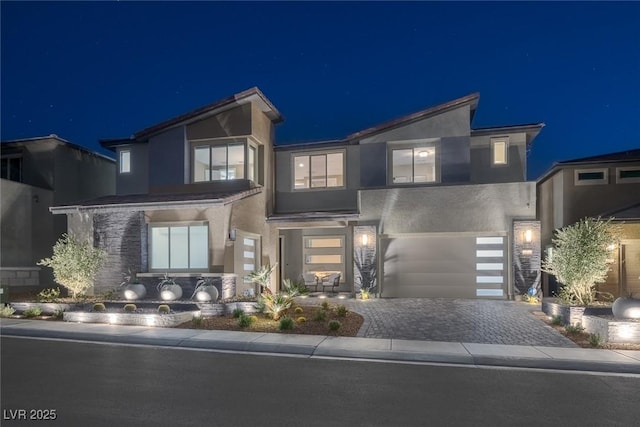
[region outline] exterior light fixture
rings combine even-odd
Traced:
[[[368,236],[367,234],[363,234],[361,237],[361,242],[363,246],[366,246],[368,243]]]
[[[236,229],[230,229],[229,233],[229,237],[228,235],[230,241],[235,241],[237,236],[236,233]]]
[[[532,231],[531,229],[527,229],[524,234],[524,238],[525,242],[530,243],[532,242]]]
[[[304,168],[304,163],[300,162],[302,163],[299,163],[298,166],[302,168],[303,166]]]

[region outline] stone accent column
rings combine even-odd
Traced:
[[[98,294],[115,288],[123,281],[123,274],[130,270],[137,273],[146,271],[147,235],[147,229],[144,219],[144,212],[137,211],[125,211],[100,214],[96,213],[93,217],[93,240],[96,247],[106,250],[108,254],[106,264],[97,275],[93,293]]]
[[[371,293],[378,292],[377,285],[377,227],[374,225],[359,225],[353,227],[353,245],[354,271],[354,292],[357,293],[362,289],[363,284],[369,284]]]
[[[541,287],[541,257],[540,234],[540,221],[521,221],[517,220],[513,222],[513,275],[514,291],[516,295],[522,295],[526,294],[529,288],[533,286],[537,289],[536,295],[540,297]]]

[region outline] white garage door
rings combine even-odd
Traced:
[[[505,266],[507,237],[498,235],[486,236],[424,234],[420,235],[386,237],[381,239],[381,254],[383,258],[382,297],[424,297],[469,298],[487,297],[492,298],[504,298],[506,294],[506,273]]]

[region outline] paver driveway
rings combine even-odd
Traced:
[[[568,347],[576,347],[575,344],[535,317],[530,311],[540,310],[540,306],[510,301],[459,299],[425,299],[374,299],[365,301],[352,299],[342,300],[332,299],[332,303],[343,303],[351,310],[361,314],[365,317],[365,324],[358,335],[364,337],[475,343]]]

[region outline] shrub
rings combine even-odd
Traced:
[[[77,295],[82,294],[93,285],[93,282],[98,271],[104,263],[106,259],[106,251],[94,247],[88,242],[81,242],[66,234],[63,234],[62,238],[57,241],[53,248],[53,254],[51,258],[44,258],[36,264],[51,267],[53,270],[55,281],[70,290],[74,299]]]
[[[341,305],[336,308],[336,312],[339,318],[340,317],[345,317],[348,312],[348,311],[346,307],[347,306]]]
[[[562,318],[562,316],[558,315],[554,315],[551,320],[551,323],[554,325],[560,325],[563,323]]]
[[[1,308],[0,306],[0,317],[8,317],[12,316],[15,312],[15,309],[8,305],[4,305],[4,303]]]
[[[589,337],[589,342],[590,346],[596,348],[601,347],[602,343],[602,340],[599,334],[595,333],[597,334],[590,334]]]
[[[268,264],[263,265],[257,270],[249,274],[248,277],[250,281],[259,285],[261,293],[265,292],[268,288],[270,281],[271,273],[276,269],[277,263],[272,266]]]
[[[192,319],[192,324],[194,327],[198,327],[202,326],[204,322],[204,318],[201,316],[194,316]]]
[[[95,303],[93,306],[93,311],[98,312],[104,312],[106,309],[105,305],[102,303]]]
[[[55,319],[61,320],[63,318],[64,310],[65,309],[57,309],[59,310],[55,310],[53,315]]]
[[[565,330],[568,334],[575,335],[576,335],[584,331],[584,327],[579,323],[575,325],[570,324],[565,326]]]
[[[303,311],[302,307],[296,307],[294,311],[296,315],[297,314],[302,314],[303,312]]]
[[[248,327],[249,326],[254,323],[257,319],[257,317],[255,316],[250,316],[243,314],[241,314],[238,319],[238,323],[239,327],[244,328]]]
[[[321,303],[321,306],[324,311],[325,310],[329,310],[329,302],[325,300]]]
[[[566,303],[587,306],[595,299],[595,284],[601,282],[606,279],[610,264],[614,261],[611,250],[619,240],[620,228],[612,224],[612,218],[605,221],[599,219],[585,218],[574,224],[555,231],[553,242],[553,251],[551,256],[543,262],[542,271],[554,275],[562,287],[559,296]]]
[[[243,310],[241,308],[237,308],[232,311],[233,318],[239,318],[244,314],[244,310]]]
[[[23,312],[23,315],[28,318],[40,316],[42,312],[42,310],[38,307],[33,307],[28,309]]]
[[[267,289],[261,296],[259,302],[263,312],[271,316],[273,320],[278,321],[285,311],[290,308],[293,303],[293,298],[287,295],[281,294],[273,294]]]
[[[330,330],[332,331],[336,331],[341,327],[341,323],[339,321],[335,320],[331,320],[328,324]]]
[[[279,324],[279,329],[282,330],[289,330],[293,329],[294,325],[294,321],[291,317],[285,316],[284,316],[280,319]]]
[[[252,323],[254,323],[258,321],[258,317],[254,315],[250,315],[252,316],[249,316],[251,320]]]
[[[133,312],[137,310],[137,306],[134,304],[130,303],[124,305],[124,311],[129,312]]]
[[[306,318],[301,316],[302,317],[298,317],[297,320],[298,323],[304,323],[308,320]]]
[[[283,284],[284,292],[288,294],[289,296],[294,297],[300,295],[304,295],[308,294],[309,290],[304,284],[299,282],[295,282],[290,279],[284,279]]]
[[[322,310],[323,309],[319,309],[315,311],[313,318],[314,321],[322,321],[326,320],[326,311]]]
[[[40,302],[55,302],[60,296],[60,288],[58,287],[56,288],[51,288],[45,289],[38,293],[37,297],[37,301]]]
[[[166,314],[170,313],[171,310],[169,306],[165,304],[161,304],[160,306],[159,304],[157,311],[161,314]]]

